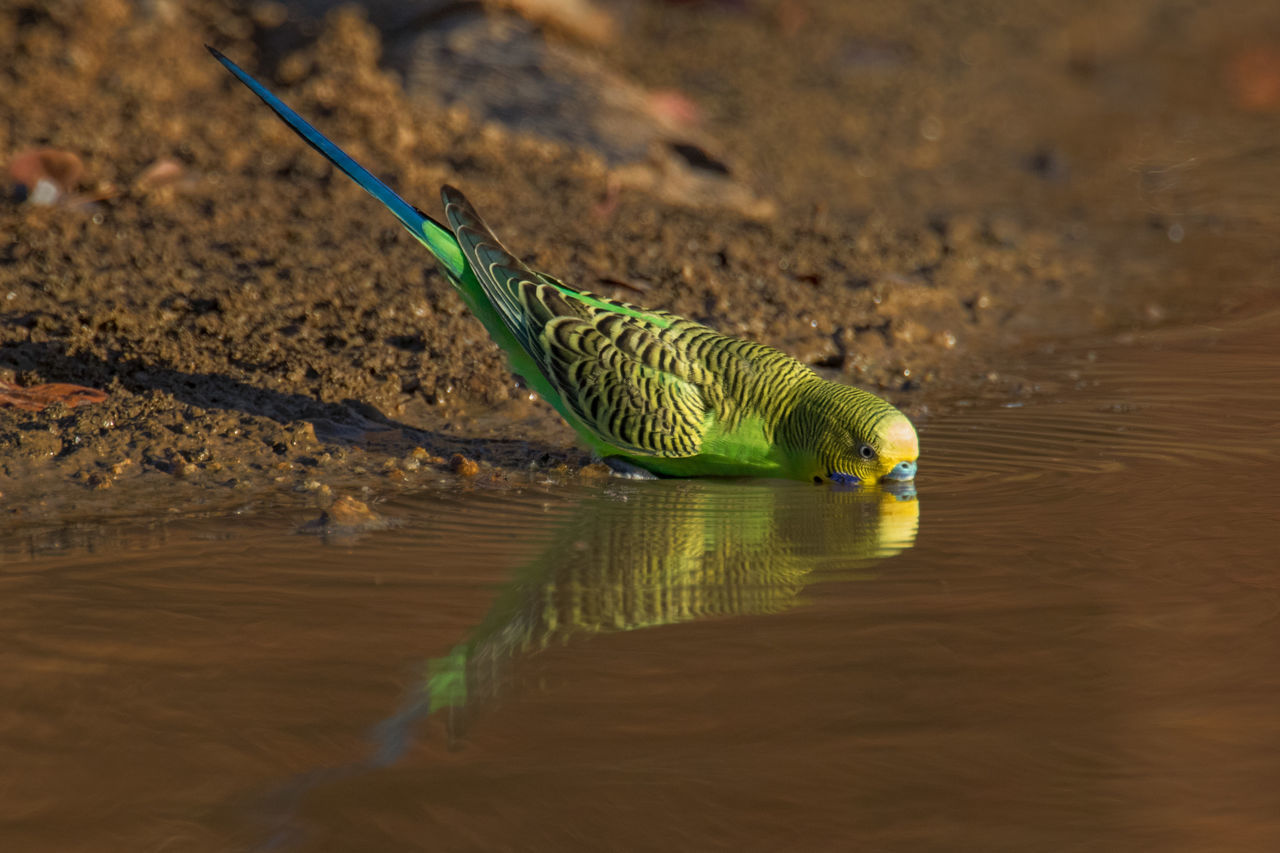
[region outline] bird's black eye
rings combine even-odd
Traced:
[[[871,460],[877,457],[874,450],[870,445],[862,444],[859,448],[859,455],[866,460]]]

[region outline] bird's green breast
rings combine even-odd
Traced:
[[[786,451],[775,444],[771,437],[774,430],[762,415],[752,415],[740,418],[731,426],[717,419],[710,411],[707,415],[708,422],[700,451],[696,455],[676,458],[639,457],[628,454],[619,454],[657,473],[669,476],[748,476],[771,477],[785,476],[791,462]]]

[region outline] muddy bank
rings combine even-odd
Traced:
[[[669,124],[632,150],[485,109],[488,84],[431,92],[423,73],[485,38],[432,39],[433,28],[493,26],[420,17],[415,41],[399,29],[385,38],[359,12],[216,3],[7,2],[0,13],[7,96],[0,109],[0,159],[47,147],[76,155],[84,171],[54,204],[40,205],[14,185],[0,208],[0,382],[82,384],[108,393],[105,402],[35,411],[0,406],[0,491],[11,520],[47,516],[53,503],[79,512],[126,511],[124,494],[162,494],[155,506],[232,502],[282,491],[323,502],[335,491],[578,476],[589,460],[554,414],[518,384],[480,326],[389,216],[300,142],[202,51],[208,41],[263,77],[292,105],[430,214],[442,182],[462,186],[508,245],[528,261],[578,286],[671,311],[771,344],[843,380],[881,390],[923,422],[979,385],[1003,394],[1035,393],[1008,368],[1013,353],[1064,338],[1221,316],[1269,300],[1277,208],[1263,188],[1280,175],[1280,157],[1260,143],[1277,137],[1280,15],[1242,3],[1236,16],[1160,3],[1104,4],[1067,13],[1046,2],[997,15],[974,4],[926,4],[875,13],[842,3],[602,4],[626,38],[600,39],[552,25],[508,24],[533,58],[568,55],[598,93],[623,85],[644,104],[664,104]],[[558,71],[547,77],[575,96],[587,83]]]

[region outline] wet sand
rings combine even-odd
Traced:
[[[552,21],[544,31],[503,23],[536,62],[561,62],[549,78],[583,103],[579,124],[619,122],[591,97],[626,85],[633,124],[584,139],[550,117],[532,127],[492,106],[501,81],[422,83],[444,54],[467,61],[475,20],[424,17],[416,42],[399,29],[382,36],[361,14],[209,2],[172,6],[96,0],[0,8],[0,47],[10,79],[0,113],[0,154],[54,147],[80,158],[84,173],[58,204],[35,206],[16,188],[0,206],[0,380],[23,386],[69,382],[105,391],[106,402],[33,411],[0,406],[0,490],[9,521],[22,525],[103,513],[237,505],[257,496],[324,504],[343,491],[384,495],[451,482],[474,468],[479,485],[596,473],[566,427],[513,378],[483,330],[390,217],[297,140],[202,51],[209,41],[261,76],[307,117],[429,213],[442,182],[462,186],[508,244],[527,260],[575,285],[671,311],[777,346],[832,376],[881,391],[924,424],[967,388],[985,386],[1014,398],[1037,391],[1007,365],[1014,354],[1104,330],[1138,329],[1247,312],[1266,297],[1276,260],[1274,187],[1280,160],[1265,144],[1280,128],[1272,82],[1278,18],[1259,4],[1199,10],[1158,3],[1100,4],[1068,13],[1047,2],[996,13],[974,4],[924,4],[880,12],[839,3],[604,3],[623,36],[599,43]]]

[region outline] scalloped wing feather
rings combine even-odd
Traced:
[[[713,419],[704,390],[714,399],[721,396],[705,386],[715,384],[715,378],[679,348],[676,338],[685,326],[702,328],[664,312],[656,312],[579,291],[529,268],[504,248],[460,192],[447,186],[443,191],[447,217],[485,295],[523,349],[533,359],[582,426],[601,441],[626,452],[661,457],[696,456]]]

